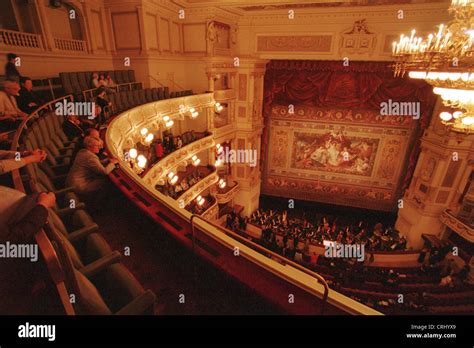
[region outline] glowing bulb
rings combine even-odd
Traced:
[[[147,160],[146,157],[142,155],[139,155],[137,159],[139,163],[140,162],[145,162],[146,164]]]
[[[146,136],[145,141],[145,142],[150,143],[153,141],[154,137],[155,136],[151,133],[150,133]]]
[[[176,175],[174,175],[172,179],[171,178],[170,182],[172,185],[176,184],[177,180],[178,182],[179,177]]]
[[[220,166],[222,164],[222,160],[221,159],[217,159],[215,163],[215,166]]]
[[[200,114],[196,111],[195,111],[191,113],[191,117],[194,118],[195,118]]]
[[[129,150],[129,154],[130,158],[135,159],[137,158],[138,154],[137,150],[134,148],[133,148]]]
[[[172,179],[175,174],[173,172],[169,172],[168,174],[168,178],[171,179]]]
[[[440,116],[440,117],[443,121],[447,121],[451,120],[452,116],[451,113],[447,112],[441,112],[439,116]]]
[[[166,116],[163,117],[163,121],[166,122],[168,122],[170,119],[170,117],[166,115]]]
[[[170,120],[166,122],[165,125],[167,128],[171,128],[173,126],[174,122],[175,121]]]
[[[457,119],[458,118],[464,113],[460,111],[455,111],[453,114],[453,118]]]
[[[147,133],[148,135],[148,129],[146,128],[142,128],[140,132],[142,136],[146,136]]]
[[[415,79],[422,79],[426,78],[426,72],[422,71],[410,71],[409,73],[409,77]]]
[[[466,125],[470,125],[474,124],[474,117],[468,116],[470,117],[466,117],[462,119],[462,124]]]
[[[143,169],[146,167],[146,161],[140,161],[137,163],[138,167],[139,167]]]
[[[195,110],[194,108],[190,108],[189,110],[192,114],[193,112],[194,114]]]

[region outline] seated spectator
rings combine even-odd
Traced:
[[[84,137],[84,130],[82,126],[82,124],[78,116],[74,115],[68,115],[62,125],[63,130],[67,137],[71,140],[77,137]]]
[[[157,139],[157,140],[154,146],[155,154],[155,155],[158,160],[162,158],[164,155],[164,151],[161,139]]]
[[[39,100],[34,94],[32,90],[33,86],[32,80],[28,77],[21,77],[20,81],[21,83],[21,88],[18,95],[16,99],[19,109],[26,113],[26,114],[30,114],[38,108],[42,104]]]
[[[109,74],[107,74],[106,79],[106,86],[112,88],[117,86],[117,85],[114,81]]]
[[[106,165],[106,160],[101,162],[98,155],[103,146],[102,141],[98,138],[90,136],[86,136],[83,142],[84,146],[77,154],[66,180],[66,186],[72,186],[78,194],[84,196],[86,199],[97,193],[101,190],[104,192],[105,186],[108,182],[106,176],[115,169],[115,165],[119,161],[116,159],[110,159]]]
[[[98,115],[98,122],[99,126],[104,125],[106,120],[105,109],[107,107],[111,107],[112,105],[113,104],[105,99],[106,93],[106,88],[102,86],[100,87],[99,87],[97,91],[98,93],[96,99],[96,104],[101,107],[101,111]]]
[[[105,78],[104,74],[100,74],[99,77],[98,82],[99,86],[107,87],[105,86],[107,86],[107,82]]]
[[[180,136],[177,136],[174,140],[174,145],[175,149],[180,149],[183,145],[183,144],[182,140]]]
[[[5,76],[7,80],[16,81],[14,82],[19,82],[21,76],[18,70],[17,71],[16,60],[18,57],[16,54],[12,53],[8,53],[7,56],[7,62],[5,66]]]
[[[0,150],[0,175],[7,173],[13,170],[18,169],[28,164],[33,163],[39,163],[45,160],[47,155],[45,151],[41,150],[27,151],[22,152],[18,158],[17,156],[17,152],[11,151]]]
[[[97,88],[100,87],[99,81],[99,77],[98,73],[94,72],[92,75],[92,82],[91,80],[92,86],[93,88]]]
[[[20,87],[18,83],[10,80],[7,80],[3,82],[4,91],[0,91],[0,132],[15,130],[21,123],[23,118],[27,117],[26,113],[19,109],[15,98],[18,94]]]

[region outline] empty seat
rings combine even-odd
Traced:
[[[135,74],[134,70],[128,70],[128,78],[129,82],[136,82],[135,75]]]
[[[153,102],[153,95],[152,90],[151,88],[147,88],[146,90],[145,88],[145,92],[146,100],[148,103]]]
[[[144,89],[140,89],[139,91],[138,89],[139,95],[140,104],[145,104],[147,103],[146,92]]]

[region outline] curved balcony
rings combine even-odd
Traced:
[[[165,177],[168,172],[182,163],[190,159],[194,155],[199,152],[212,147],[216,145],[212,134],[211,134],[200,139],[190,143],[175,151],[166,156],[165,158],[159,161],[152,167],[148,171],[144,176],[143,179],[148,185],[153,185]]]
[[[239,189],[239,184],[236,182],[232,182],[232,186],[230,182],[224,189],[219,189],[215,192],[215,196],[219,204],[224,204],[230,202],[238,191]]]
[[[453,214],[451,210],[448,209],[444,211],[440,217],[441,222],[462,237],[467,240],[474,243],[474,228],[473,228],[461,220]]]
[[[201,109],[213,107],[215,103],[213,97],[213,93],[204,93],[206,94],[195,95],[158,101],[138,106],[122,113],[111,122],[106,134],[106,143],[111,154],[116,157],[123,160],[125,159],[124,150],[131,148],[135,145],[136,141],[134,140],[141,129],[145,127],[149,129],[156,129],[166,115],[173,119],[183,118],[179,111],[181,105],[183,105],[197,109]],[[136,174],[126,165],[121,166],[130,174]]]
[[[184,192],[178,199],[180,206],[187,206],[190,202],[204,191],[209,188],[213,185],[219,181],[219,177],[216,171],[214,171]]]
[[[185,246],[218,268],[251,287],[258,293],[276,303],[289,313],[296,314],[357,314],[380,315],[381,313],[329,288],[326,281],[320,275],[229,230],[225,229],[211,221],[217,200],[203,213],[204,217],[187,211],[178,201],[161,193],[135,173],[125,160],[124,151],[135,145],[134,138],[142,127],[153,128],[153,123],[161,121],[164,115],[168,115],[172,118],[183,117],[179,113],[179,105],[198,108],[215,106],[212,92],[204,94],[159,101],[139,106],[117,116],[110,124],[104,141],[110,154],[121,160],[119,169],[112,172],[109,176],[112,181],[125,195],[128,199]],[[182,194],[181,198],[189,202],[219,180],[215,171]],[[288,292],[300,300],[290,304],[288,300]],[[235,257],[235,247],[239,247],[240,257]]]
[[[217,200],[214,200],[214,201],[211,205],[201,216],[205,219],[211,220],[212,221],[217,219],[217,216],[219,209]]]

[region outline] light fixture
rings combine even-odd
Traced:
[[[422,79],[434,87],[433,91],[440,96],[445,106],[461,109],[452,114],[445,112],[440,113],[441,122],[454,131],[468,133],[474,130],[472,119],[474,118],[474,22],[474,0],[452,0],[449,11],[453,18],[447,25],[443,24],[439,25],[437,33],[431,33],[426,38],[416,37],[416,31],[413,29],[410,36],[401,35],[399,41],[392,44],[392,54],[396,61],[394,65],[395,76],[403,76],[407,71],[410,78],[417,79]]]
[[[132,159],[136,159],[138,155],[138,153],[136,149],[135,148],[131,148],[129,151],[129,157]]]
[[[192,159],[192,165],[196,167],[198,166],[201,161],[196,155],[193,155],[191,161]]]
[[[222,160],[219,158],[215,161],[215,165],[216,167],[221,165],[222,164]]]
[[[176,184],[177,180],[178,182],[179,177],[172,172],[168,173],[168,179],[170,184],[172,185]]]
[[[202,206],[205,202],[205,200],[200,194],[196,199],[197,204],[200,206]]]
[[[223,110],[223,106],[218,102],[215,103],[215,108],[216,112],[219,112]]]
[[[224,179],[220,179],[218,183],[219,187],[222,189],[224,189],[226,187],[226,183]]]
[[[219,154],[224,150],[222,146],[219,144],[217,144],[216,147],[217,153]]]
[[[194,108],[190,108],[189,110],[191,118],[194,118],[198,117],[199,113],[200,112],[197,112]]]
[[[154,138],[154,135],[151,133],[149,133],[146,137],[144,141],[146,145],[150,145]]]
[[[148,129],[146,128],[142,128],[140,132],[140,134],[143,136],[141,137],[145,137],[148,133]]]

